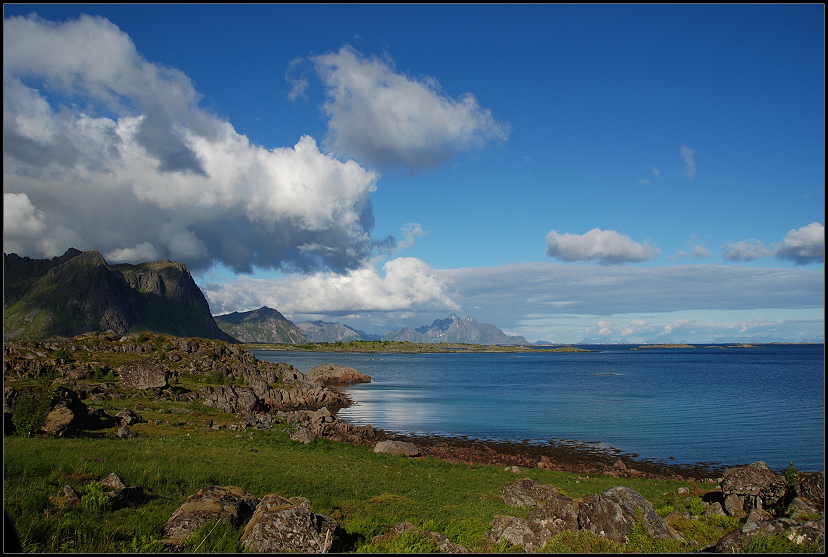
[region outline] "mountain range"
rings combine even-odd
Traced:
[[[218,327],[210,312],[207,300],[183,264],[166,260],[137,264],[108,264],[99,252],[69,249],[63,255],[50,259],[33,259],[15,254],[4,254],[4,339],[74,336],[85,332],[111,330],[119,334],[130,332],[147,331],[178,336],[237,341]]]

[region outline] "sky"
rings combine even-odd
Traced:
[[[3,5],[4,253],[51,259],[71,248],[100,251],[110,264],[172,259],[186,264],[216,315],[268,306],[297,323],[310,320],[337,321],[372,334],[425,325],[450,314],[469,315],[533,342],[824,342],[824,5]]]

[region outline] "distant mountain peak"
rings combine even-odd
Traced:
[[[429,326],[424,326],[414,329],[406,328],[396,331],[390,331],[381,340],[392,341],[429,342],[437,343],[442,342],[482,344],[529,344],[524,337],[507,335],[492,324],[479,322],[473,316],[469,315],[462,319],[453,313],[446,319],[437,319]]]

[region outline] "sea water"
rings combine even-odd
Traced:
[[[304,373],[323,363],[340,363],[372,376],[372,382],[344,388],[357,404],[338,412],[339,418],[349,423],[409,434],[427,434],[529,442],[568,441],[591,443],[648,459],[683,464],[705,463],[734,466],[761,460],[777,471],[791,462],[802,471],[824,470],[824,345],[776,345],[710,347],[630,350],[630,345],[582,346],[597,353],[467,353],[390,354],[339,352],[252,351],[260,360],[289,363]]]

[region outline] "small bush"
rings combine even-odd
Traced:
[[[21,391],[16,395],[12,421],[16,432],[22,436],[29,437],[40,431],[44,424],[52,401],[52,389],[44,385],[37,385],[26,391]]]
[[[788,466],[783,470],[785,478],[785,483],[786,487],[795,487],[798,483],[798,469],[794,466],[793,462],[789,462]]]
[[[103,512],[111,509],[112,505],[112,500],[103,486],[96,483],[87,485],[84,490],[85,492],[81,497],[81,505],[84,510],[95,512]]]
[[[688,509],[690,513],[694,516],[702,516],[705,510],[705,507],[701,497],[696,497],[691,500]]]

